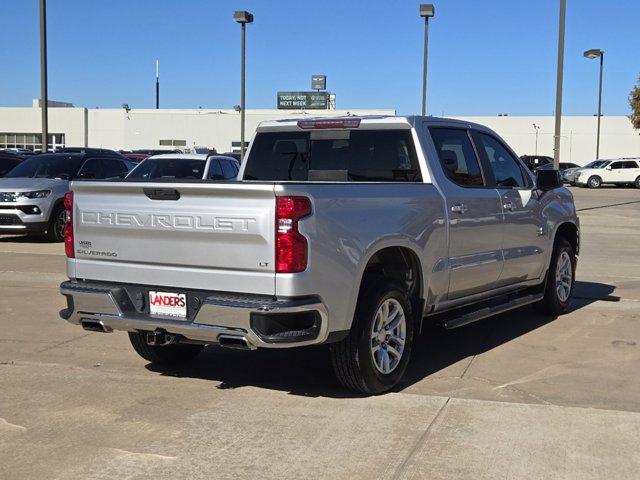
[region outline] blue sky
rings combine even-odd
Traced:
[[[155,58],[161,59],[161,107],[231,107],[239,102],[239,26],[232,21],[233,10],[246,9],[254,13],[256,22],[248,27],[247,80],[247,108],[274,108],[277,90],[308,90],[311,73],[325,73],[329,90],[337,94],[337,108],[395,108],[404,115],[420,110],[423,24],[417,13],[419,1],[394,0],[256,0],[243,2],[215,0],[48,0],[49,58],[49,98],[88,107],[117,107],[126,102],[136,109],[154,107]],[[552,114],[554,109],[558,0],[436,0],[436,17],[430,22],[429,112],[436,115]],[[582,58],[582,51],[591,48],[605,49],[604,114],[628,115],[627,95],[640,73],[640,37],[637,33],[640,4],[637,0],[568,0],[566,41],[564,114],[594,114],[596,110],[598,61]],[[28,106],[39,94],[38,0],[3,0],[0,48],[4,61],[0,73],[0,106]]]

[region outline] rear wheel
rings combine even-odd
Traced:
[[[170,366],[184,364],[194,359],[203,349],[205,345],[189,344],[175,344],[163,346],[149,345],[146,340],[146,332],[129,332],[129,339],[135,351],[143,358],[153,363]]]
[[[390,390],[400,381],[407,367],[412,347],[414,322],[410,304],[406,292],[401,286],[382,278],[361,292],[350,334],[342,341],[331,345],[331,357],[336,376],[342,385],[353,391],[369,394],[377,394]]]
[[[555,243],[546,282],[544,297],[535,307],[544,313],[550,314],[556,316],[565,313],[570,308],[575,280],[575,275],[576,257],[572,247],[565,238],[558,238]]]
[[[593,175],[595,176],[592,176],[588,179],[587,184],[589,188],[599,188],[602,184],[602,180],[599,176]]]
[[[67,215],[63,205],[59,205],[54,208],[49,221],[49,225],[47,229],[46,235],[47,239],[51,242],[62,242],[64,239],[64,228],[66,224],[67,220]]]

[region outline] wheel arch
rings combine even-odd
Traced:
[[[566,221],[559,224],[556,229],[554,236],[554,245],[555,243],[556,239],[561,237],[567,240],[572,247],[576,255],[580,254],[579,253],[580,247],[580,241],[579,228],[574,222]]]
[[[406,286],[414,317],[418,322],[422,317],[422,311],[424,303],[424,289],[425,281],[419,252],[410,245],[397,245],[381,245],[377,248],[372,250],[362,263],[363,267],[360,273],[355,298],[356,303],[362,292],[370,282],[380,277],[392,279]]]
[[[61,207],[64,208],[64,198],[60,197],[51,203],[51,206],[48,213],[47,222],[50,222],[53,214],[57,209]]]

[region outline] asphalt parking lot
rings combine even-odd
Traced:
[[[430,327],[420,337],[404,384],[394,393],[368,398],[354,397],[337,386],[324,349],[244,352],[208,348],[195,366],[173,371],[159,372],[134,353],[125,334],[93,334],[59,320],[58,311],[64,305],[57,286],[64,278],[64,246],[13,237],[0,238],[0,479],[278,478],[555,479],[640,479],[640,190],[617,188],[590,190],[573,188],[582,223],[582,245],[573,312],[553,320],[525,308],[449,332]]]

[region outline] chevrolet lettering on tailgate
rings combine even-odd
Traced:
[[[188,229],[206,231],[218,231],[251,232],[252,228],[257,222],[256,218],[241,216],[229,216],[174,214],[146,214],[101,211],[82,211],[81,216],[81,223],[89,225],[104,225],[120,227],[162,229]]]

